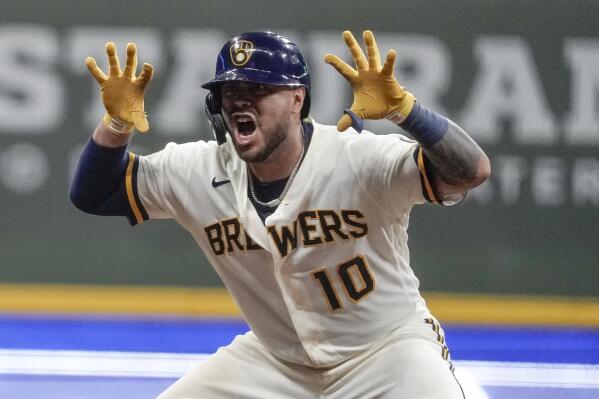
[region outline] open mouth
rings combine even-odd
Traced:
[[[246,112],[237,112],[232,115],[232,119],[236,132],[237,137],[240,144],[249,144],[250,136],[257,130],[257,125],[256,120],[253,114]]]
[[[238,120],[237,123],[237,129],[239,133],[240,134],[245,136],[250,135],[254,132],[256,128],[256,123],[255,125],[254,121],[247,119],[249,120]]]

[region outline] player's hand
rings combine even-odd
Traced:
[[[343,31],[343,37],[355,61],[356,70],[336,56],[331,54],[325,54],[325,62],[333,66],[352,86],[354,97],[352,105],[349,110],[362,119],[379,119],[388,118],[397,123],[403,121],[408,115],[413,107],[415,99],[413,95],[402,87],[393,75],[396,52],[390,49],[387,54],[385,62],[381,67],[380,55],[372,31],[366,30],[363,35],[368,57],[366,57],[350,31]],[[352,118],[346,113],[337,123],[337,129],[342,132],[352,125]]]
[[[107,112],[110,117],[129,125],[129,132],[134,127],[141,132],[147,132],[150,127],[144,109],[144,92],[153,75],[153,69],[152,65],[145,63],[139,76],[135,76],[137,65],[136,45],[128,42],[125,70],[121,71],[114,42],[107,42],[106,50],[110,67],[108,76],[99,68],[94,58],[88,56],[85,61],[87,67],[100,86],[102,99]]]

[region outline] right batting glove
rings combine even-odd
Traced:
[[[127,49],[126,68],[121,72],[114,42],[107,42],[106,47],[110,67],[108,76],[99,68],[94,58],[87,56],[85,63],[91,73],[100,85],[102,99],[107,112],[103,120],[106,125],[114,131],[125,134],[130,133],[134,127],[141,132],[148,132],[149,125],[144,109],[144,92],[153,75],[153,66],[144,62],[143,70],[139,76],[135,76],[137,65],[136,45],[128,42]]]

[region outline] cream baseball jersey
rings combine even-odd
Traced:
[[[255,335],[278,357],[291,362],[317,367],[325,367],[335,365],[364,350],[397,328],[413,320],[428,318],[430,314],[418,290],[419,283],[410,266],[407,229],[412,205],[425,202],[428,182],[421,158],[412,155],[419,150],[418,144],[400,135],[377,135],[367,132],[338,133],[335,127],[313,123],[314,131],[304,159],[285,197],[274,213],[262,222],[248,197],[247,166],[237,155],[230,140],[219,146],[214,142],[202,141],[180,145],[170,143],[163,150],[148,156],[132,156],[127,173],[127,188],[129,200],[138,223],[147,218],[173,218],[191,233],[235,300]]]

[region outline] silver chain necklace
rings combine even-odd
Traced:
[[[250,192],[254,201],[260,205],[264,207],[269,207],[271,208],[276,207],[281,204],[282,200],[285,196],[290,187],[293,180],[298,171],[304,155],[305,149],[305,139],[304,135],[303,126],[299,125],[301,126],[302,142],[302,148],[301,153],[286,183],[284,188],[279,197],[272,200],[268,202],[263,202],[258,199],[255,192],[254,181],[253,173],[249,167],[249,165],[247,166],[248,172],[248,176]]]

